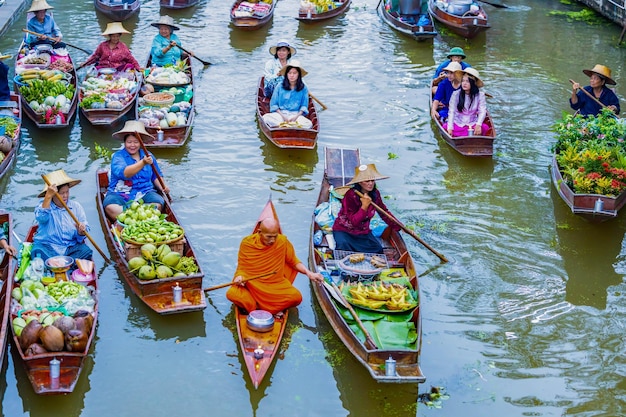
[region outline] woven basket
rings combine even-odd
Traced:
[[[159,92],[155,93],[151,93],[144,95],[143,99],[145,103],[151,106],[167,106],[171,105],[174,101],[175,97],[173,94],[165,92]]]

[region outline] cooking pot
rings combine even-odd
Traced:
[[[471,6],[473,2],[472,0],[457,0],[457,1],[449,3],[447,11],[452,14],[458,15],[462,15],[469,11]]]
[[[273,329],[274,325],[274,316],[270,313],[264,310],[255,310],[250,312],[247,318],[246,323],[248,328],[254,331],[259,332],[267,332]]]

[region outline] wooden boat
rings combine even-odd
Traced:
[[[351,252],[331,250],[325,235],[320,244],[315,244],[313,238],[315,233],[320,230],[313,215],[311,230],[311,236],[309,256],[309,269],[322,273],[327,280],[324,285],[312,285],[313,291],[321,308],[337,335],[355,357],[367,370],[376,381],[390,383],[421,383],[426,381],[419,365],[421,347],[421,305],[403,313],[407,323],[412,323],[416,333],[416,340],[402,348],[396,346],[386,347],[385,342],[370,330],[370,335],[375,337],[374,343],[368,342],[359,327],[352,327],[344,317],[350,315],[342,305],[345,298],[339,295],[329,281],[339,285],[343,275],[337,275],[340,271],[337,267],[338,261]],[[330,186],[337,187],[344,186],[353,178],[354,168],[360,165],[359,149],[339,149],[325,148],[325,172],[317,203],[329,202]],[[398,272],[408,281],[417,295],[416,299],[420,302],[418,280],[413,261],[404,241],[400,234],[387,228],[381,237],[385,256],[391,271]],[[396,375],[386,376],[385,362],[391,357],[396,361]],[[354,310],[358,312],[361,308],[354,306]],[[392,313],[379,313],[383,315]],[[386,273],[384,269],[381,274]]]
[[[187,85],[191,85],[192,91],[192,95],[189,101],[190,105],[186,115],[186,123],[182,125],[177,125],[172,127],[160,128],[156,126],[150,126],[146,125],[146,131],[154,137],[154,140],[144,140],[146,147],[153,148],[165,148],[180,147],[185,144],[191,133],[195,112],[194,102],[195,98],[195,87],[192,66],[193,60],[187,54],[183,54],[183,59],[189,69],[185,72],[191,81],[187,84],[162,84],[152,83],[146,80],[147,76],[143,78],[143,84],[151,84],[156,92],[174,87],[179,88],[186,88]],[[143,105],[141,97],[136,100],[136,118],[142,120],[141,116],[141,112]],[[150,55],[145,68],[150,68],[152,65]],[[158,131],[162,131],[163,137],[159,138]]]
[[[99,304],[97,298],[98,279],[94,268],[94,279],[90,284],[94,289],[93,297],[96,301],[91,315],[93,319],[90,333],[84,351],[76,352],[70,352],[65,350],[57,352],[49,352],[27,356],[20,346],[19,339],[16,335],[12,325],[11,327],[13,344],[24,366],[29,379],[36,394],[44,395],[67,394],[73,392],[84,365],[85,360],[91,348],[96,332]],[[54,359],[60,360],[60,378],[51,378],[50,371],[50,362]],[[32,242],[37,228],[36,224],[30,228],[24,242]],[[18,316],[12,310],[11,321]],[[20,284],[12,282],[12,289]]]
[[[481,135],[452,137],[444,128],[439,119],[432,118],[443,138],[451,147],[464,156],[483,157],[492,157],[493,153],[493,144],[497,134],[489,111],[487,109],[487,114],[485,118],[485,122],[490,128],[488,136]],[[434,93],[432,94],[433,86],[431,81],[431,91],[429,103],[429,109],[432,108],[432,104]]]
[[[33,121],[38,128],[47,129],[60,129],[70,126],[76,113],[78,101],[77,75],[74,64],[69,53],[65,56],[56,55],[52,56],[43,52],[35,55],[42,56],[49,55],[50,64],[23,64],[29,51],[23,41],[16,57],[15,68],[14,88],[16,93],[20,95],[21,99],[23,112],[27,117]],[[43,70],[57,68],[63,67],[64,76],[66,81],[59,80],[55,82],[66,82],[73,87],[73,94],[70,100],[68,98],[69,105],[63,113],[64,121],[57,122],[53,116],[50,117],[50,123],[46,122],[45,111],[34,109],[30,106],[29,101],[24,96],[24,91],[20,85],[24,85],[23,73],[38,68]],[[43,100],[41,100],[40,106],[43,104]]]
[[[378,8],[378,12],[383,21],[384,21],[395,30],[411,37],[419,41],[423,41],[428,39],[432,39],[438,35],[438,33],[431,18],[427,15],[414,14],[408,15],[402,15],[397,12],[391,12],[385,8],[385,2],[380,1]],[[424,25],[418,25],[421,16],[426,16],[428,19],[428,24]]]
[[[149,280],[140,280],[130,269],[125,253],[132,249],[126,244],[122,247],[118,237],[123,227],[118,223],[113,224],[108,218],[104,210],[103,202],[109,183],[108,170],[101,169],[96,172],[98,189],[96,199],[105,238],[115,261],[121,274],[133,292],[152,310],[163,315],[199,311],[206,308],[206,301],[202,287],[203,272],[199,264],[199,269],[197,273],[183,277],[160,278]],[[181,255],[191,257],[197,260],[195,253],[189,241],[185,238],[179,243],[182,248],[178,250]],[[161,212],[167,215],[166,219],[172,223],[181,224],[167,200]],[[177,285],[182,287],[182,302],[174,303],[172,288]]]
[[[310,115],[306,116],[312,121],[313,125],[311,129],[271,127],[266,124],[262,116],[269,112],[270,104],[270,98],[264,96],[264,79],[262,76],[259,81],[257,93],[257,118],[262,131],[267,138],[273,143],[280,148],[314,149],[317,142],[317,136],[319,132],[319,123],[316,109],[313,100],[309,97],[308,111]]]
[[[329,19],[340,15],[346,12],[350,8],[351,0],[345,0],[341,1],[335,2],[335,5],[339,4],[339,6],[322,12],[318,13],[314,10],[310,13],[306,10],[300,9],[296,18],[296,19],[306,23],[316,22]]]
[[[480,33],[490,28],[488,21],[488,17],[482,6],[478,5],[479,9],[477,13],[472,13],[469,6],[477,4],[470,1],[460,1],[456,3],[449,3],[449,7],[455,7],[455,13],[449,13],[445,5],[448,3],[444,3],[437,0],[429,0],[429,11],[433,19],[444,25],[453,32],[465,38],[474,38]]]
[[[288,316],[288,310],[284,310],[282,317],[275,317],[273,329],[265,332],[260,332],[250,329],[247,324],[248,314],[236,306],[234,306],[235,312],[239,342],[241,350],[246,366],[249,375],[256,390],[266,374],[274,359],[279,349],[286,325]],[[258,231],[261,221],[267,218],[271,218],[278,219],[274,205],[270,199],[263,209],[253,230],[254,234]]]
[[[9,328],[11,324],[10,309],[12,285],[14,273],[14,261],[12,256],[5,252],[2,259],[0,259],[0,349],[0,370],[2,370],[3,363],[7,347]],[[9,245],[13,246],[12,227],[11,215],[7,213],[0,213],[0,227],[4,227],[4,224],[8,224],[8,233],[6,233],[6,238]]]
[[[589,221],[595,223],[603,222],[617,217],[620,210],[626,203],[626,191],[614,197],[596,194],[579,194],[574,192],[569,186],[562,176],[557,160],[556,155],[554,155],[550,169],[552,181],[561,198],[570,208],[573,213],[580,216]]]
[[[261,0],[255,3],[249,3],[244,0],[235,0],[230,12],[230,18],[232,25],[240,29],[249,31],[256,30],[264,26],[272,19],[274,13],[276,2],[279,0]],[[250,9],[247,7],[245,12],[243,9],[246,4],[242,5],[242,3],[247,3],[252,7],[259,4],[269,5],[269,10],[262,12],[246,11]]]
[[[0,118],[5,111],[8,113],[11,112],[16,119],[18,125],[12,139],[13,141],[13,146],[9,152],[5,155],[0,163],[0,180],[6,174],[13,165],[20,147],[21,139],[21,124],[22,112],[21,101],[19,95],[15,93],[11,93],[11,100],[7,102],[0,102]]]
[[[130,96],[127,102],[120,108],[108,108],[104,106],[101,108],[83,108],[82,103],[86,96],[84,87],[82,85],[79,91],[79,106],[81,114],[93,125],[111,125],[117,122],[136,107],[136,102],[141,82],[141,77],[140,73],[134,71],[130,72],[119,72],[107,75],[102,74],[98,74],[98,69],[94,69],[88,73],[83,83],[88,81],[91,77],[124,77],[136,83],[132,89],[126,90]],[[122,92],[114,90],[107,93],[108,95],[118,94]]]
[[[201,0],[160,0],[160,7],[167,9],[182,9],[191,7],[197,4]]]
[[[95,9],[113,21],[124,21],[139,13],[141,4],[140,0],[94,0],[94,5]]]

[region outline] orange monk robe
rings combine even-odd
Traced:
[[[286,236],[279,234],[274,244],[270,246],[263,245],[260,234],[256,233],[248,236],[243,239],[240,245],[238,257],[238,264],[235,276],[241,276],[245,279],[277,271],[276,274],[246,282],[244,286],[232,285],[225,295],[235,304],[248,311],[262,309],[274,314],[300,304],[302,300],[302,294],[292,285],[298,272],[295,267],[300,261],[296,256],[293,245],[289,242]]]

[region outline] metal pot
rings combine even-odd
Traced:
[[[469,11],[471,6],[472,2],[471,0],[457,0],[459,1],[451,2],[448,6],[448,10],[447,8],[448,13],[454,14],[457,15],[462,15]]]
[[[248,328],[254,331],[261,332],[267,332],[273,329],[275,320],[272,314],[264,310],[254,310],[249,313],[246,323]]]

